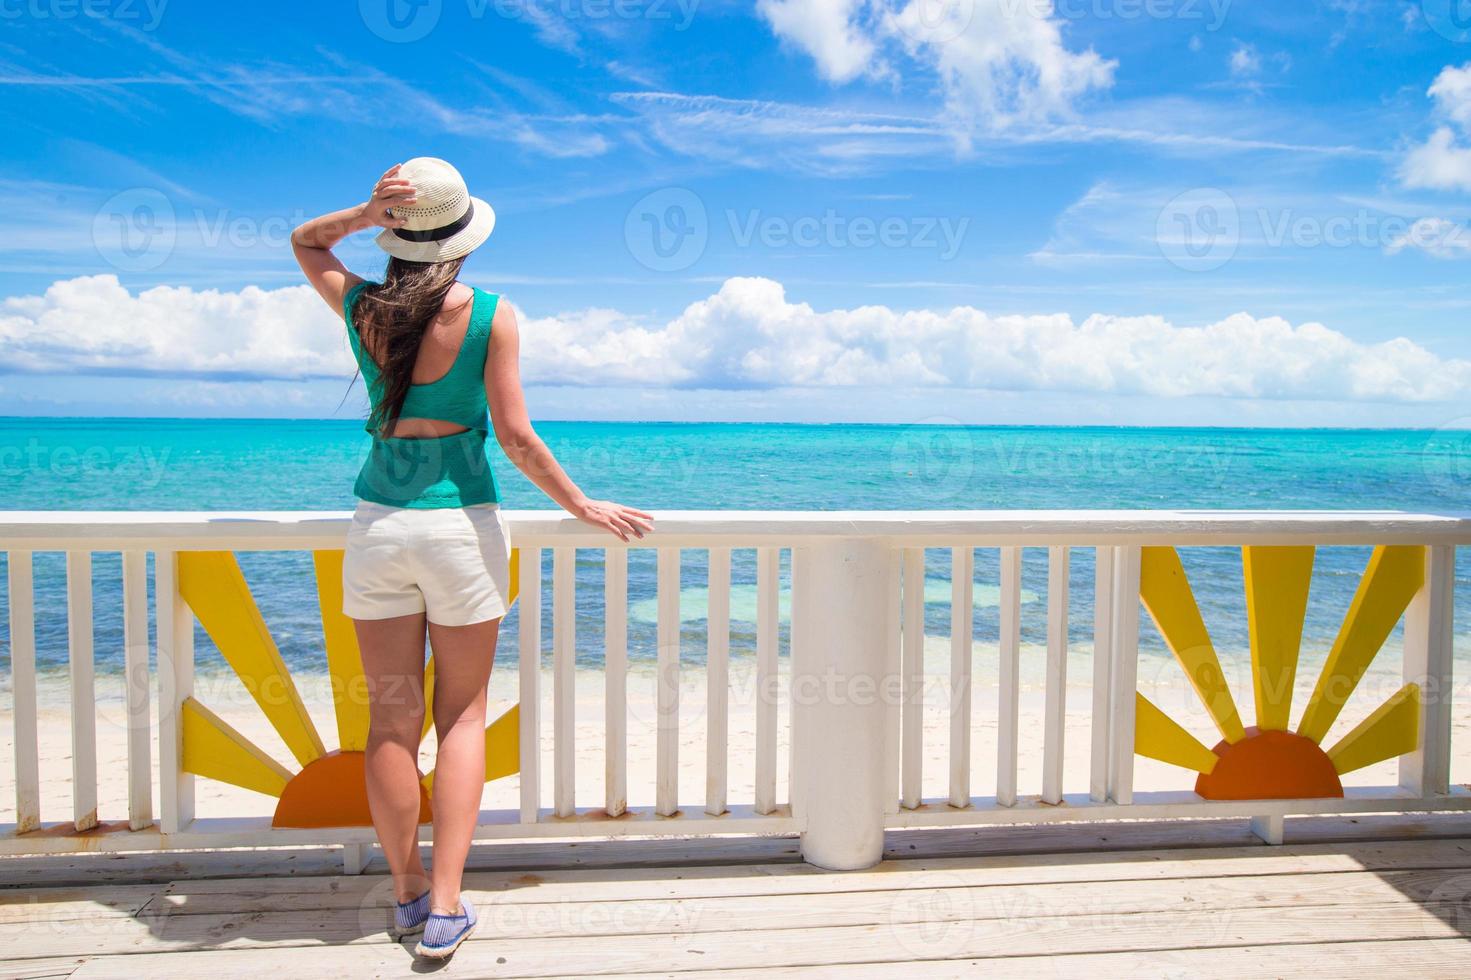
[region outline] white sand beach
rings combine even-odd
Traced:
[[[72,769],[71,725],[65,676],[47,675],[40,684],[39,738],[42,816],[44,821],[70,820]],[[578,807],[598,807],[604,803],[604,674],[594,668],[576,672],[576,783]],[[924,714],[924,795],[929,799],[948,796],[950,722],[948,642],[931,636],[927,645],[928,684]],[[628,677],[628,798],[631,806],[653,804],[655,782],[655,677],[650,665],[633,664]],[[126,815],[126,745],[120,686],[115,676],[98,677],[97,743],[100,816],[105,820]],[[730,667],[728,801],[736,805],[753,798],[756,708],[754,661],[736,657]],[[704,667],[685,663],[681,675],[680,799],[686,807],[702,808],[705,799],[707,714]],[[200,672],[195,693],[202,702],[292,771],[300,768],[234,675]],[[1089,785],[1090,759],[1091,651],[1083,647],[1069,657],[1064,792],[1086,793]],[[997,690],[984,667],[995,663],[995,651],[978,645],[972,693],[972,795],[993,794],[996,770]],[[1178,668],[1169,660],[1142,658],[1138,689],[1208,745],[1215,743],[1215,733]],[[1020,699],[1018,780],[1022,795],[1041,792],[1044,695],[1036,683],[1025,683]],[[272,814],[275,799],[211,780],[197,779],[197,813],[204,817]],[[1324,743],[1330,746],[1401,684],[1396,668],[1389,664],[1367,676]],[[324,676],[297,677],[302,696],[328,749],[338,745],[329,684]],[[4,800],[4,820],[13,820],[14,780],[13,726],[8,696],[0,715],[0,800]],[[1139,757],[1135,777],[1136,790],[1183,790],[1193,787],[1193,773]],[[1471,711],[1461,709],[1454,720],[1452,779],[1460,783],[1471,777]],[[550,806],[552,678],[548,670],[542,677],[543,806]],[[785,682],[789,665],[782,660],[779,710],[778,798],[785,801],[789,708]],[[492,673],[492,718],[516,701],[518,680],[513,666]],[[516,808],[519,790],[516,776],[487,785],[483,805],[488,810]],[[1392,785],[1399,780],[1392,760],[1346,776],[1345,785]],[[1231,678],[1243,719],[1251,723],[1252,703],[1248,679]],[[1316,671],[1303,669],[1294,703],[1298,712],[1312,687]],[[1046,654],[1038,648],[1024,649],[1024,683]],[[434,761],[435,741],[431,731],[421,749],[421,768],[428,772]]]

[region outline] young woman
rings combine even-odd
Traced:
[[[496,439],[508,458],[563,509],[626,540],[652,530],[652,515],[616,503],[588,499],[564,472],[529,423],[519,378],[517,320],[509,304],[457,280],[465,257],[489,237],[496,217],[488,204],[469,195],[461,175],[444,160],[418,157],[385,172],[366,203],[305,222],[291,236],[295,254],[310,284],[346,321],[349,340],[370,395],[372,446],[353,489],[359,501],[348,535],[344,567],[344,613],[354,619],[370,700],[370,730],[366,751],[367,790],[374,826],[394,880],[396,935],[423,934],[415,952],[431,958],[447,958],[475,929],[476,912],[459,890],[483,789],[486,692],[509,585],[510,545],[485,447],[488,412]],[[439,742],[432,798],[433,826],[432,873],[426,877],[418,846],[420,803],[417,749],[424,717],[423,674],[426,629],[437,662],[432,714]],[[375,226],[383,228],[376,241],[390,256],[382,282],[368,282],[348,271],[330,250],[347,235]]]

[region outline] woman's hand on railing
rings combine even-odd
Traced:
[[[587,500],[572,512],[580,520],[593,526],[606,529],[627,543],[630,534],[638,538],[653,530],[653,516],[640,510],[610,501]]]

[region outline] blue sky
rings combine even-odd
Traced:
[[[448,158],[498,211],[496,234],[466,265],[466,279],[506,295],[522,314],[529,400],[539,417],[1460,426],[1471,413],[1471,337],[1465,329],[1471,291],[1471,5],[1464,0],[1267,2],[1252,0],[422,0],[223,5],[186,0],[0,0],[0,113],[7,131],[0,189],[0,414],[327,415],[357,412],[341,325],[302,288],[285,238],[300,219],[361,200],[384,168],[416,154]],[[343,248],[350,265],[371,276],[383,262],[366,235]]]

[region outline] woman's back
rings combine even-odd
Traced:
[[[468,336],[475,292],[472,287],[456,282],[438,312],[425,330],[413,367],[411,382],[417,386],[432,384],[444,378],[455,364]],[[454,434],[464,430],[467,426],[439,419],[416,418],[405,415],[393,424],[391,434],[401,438],[431,438]],[[372,337],[363,338],[365,348],[376,365],[381,362],[382,353]]]
[[[457,282],[429,323],[423,327],[417,344],[408,388],[397,418],[386,418],[381,435],[399,439],[436,438],[487,427],[487,400],[484,381],[491,329],[499,296]],[[344,316],[356,358],[377,409],[383,394],[380,384],[382,345],[372,328],[363,329],[364,320],[371,322],[378,284],[363,282],[348,291],[344,304]]]
[[[363,325],[390,321],[392,300],[379,300],[379,283],[362,282],[349,289],[344,298],[344,316],[354,354],[373,400],[374,410],[367,427],[375,437],[354,488],[358,498],[390,506],[420,509],[464,506],[496,502],[500,496],[485,451],[488,428],[487,394],[484,381],[491,329],[499,297],[456,282],[430,321],[413,332],[412,367],[399,411],[384,410],[383,370],[373,352],[384,350],[375,329]]]

